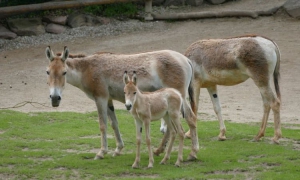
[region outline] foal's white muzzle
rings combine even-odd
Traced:
[[[128,111],[131,110],[132,106],[132,103],[130,101],[126,101],[125,106]]]

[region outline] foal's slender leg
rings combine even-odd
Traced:
[[[206,89],[208,90],[211,100],[212,101],[214,110],[217,116],[219,121],[220,133],[218,137],[219,140],[221,141],[226,140],[226,135],[225,137],[226,130],[225,123],[224,125],[224,120],[222,118],[221,108],[217,91],[217,86],[212,86]]]
[[[136,157],[134,162],[132,166],[132,168],[137,168],[139,167],[140,159],[140,151],[141,141],[142,125],[143,125],[142,121],[141,121],[137,119],[135,119],[136,129],[136,145],[137,143],[136,150]]]
[[[151,144],[150,129],[150,123],[151,119],[149,118],[150,119],[145,119],[144,121],[145,127],[146,139],[146,143],[148,148],[149,156],[149,161],[148,168],[152,168],[153,166],[154,160],[152,150]]]
[[[116,139],[116,146],[117,146],[113,155],[113,156],[120,155],[122,148],[123,150],[124,145],[123,141],[121,137],[118,125],[118,121],[116,117],[112,100],[109,100],[108,102],[108,106],[107,110],[109,119],[111,120],[111,124],[112,128],[114,131],[114,132]]]
[[[99,126],[101,134],[101,148],[99,152],[96,155],[94,159],[102,159],[104,158],[104,154],[106,154],[108,150],[107,140],[107,136],[106,132],[107,128],[107,99],[101,98],[96,98],[95,100],[97,108],[99,120]]]
[[[170,140],[169,145],[167,149],[167,151],[164,157],[160,163],[161,164],[166,164],[166,162],[170,159],[170,155],[172,150],[173,144],[176,136],[176,132],[174,128],[174,125],[169,121],[172,121],[172,117],[171,119],[170,115],[164,118],[166,123],[167,123],[168,128],[170,135]]]

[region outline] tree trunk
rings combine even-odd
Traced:
[[[86,6],[92,5],[109,4],[121,2],[127,2],[138,1],[136,0],[75,0],[71,1],[49,2],[36,4],[24,5],[14,6],[4,7],[0,8],[0,18],[6,17],[8,16],[29,12],[43,10],[59,9],[63,9],[72,8]]]
[[[152,14],[154,20],[175,20],[194,19],[213,18],[233,17],[247,17],[256,18],[263,15],[265,16],[274,14],[281,6],[277,7],[275,7],[268,10],[262,11],[252,11],[242,10],[234,11],[236,10],[228,11],[222,11],[218,12],[210,11],[198,12],[184,13],[164,14]]]

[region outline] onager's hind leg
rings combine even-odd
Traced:
[[[193,160],[197,159],[197,153],[199,150],[198,134],[197,131],[197,120],[195,115],[194,114],[192,110],[188,104],[185,98],[183,100],[183,106],[185,114],[185,118],[187,122],[190,129],[190,134],[192,142],[192,149],[189,155],[188,160]]]
[[[122,148],[123,150],[124,145],[123,141],[121,137],[118,125],[118,122],[116,117],[112,100],[109,100],[108,102],[108,106],[107,110],[109,119],[110,119],[112,128],[114,131],[114,132],[116,139],[116,146],[117,146],[113,155],[114,156],[120,155],[121,153]]]
[[[259,87],[261,94],[263,102],[264,114],[262,120],[261,128],[260,129],[257,136],[255,138],[256,141],[260,140],[261,137],[263,137],[265,132],[268,118],[269,116],[270,110],[271,108],[274,114],[274,138],[272,139],[274,143],[279,144],[279,139],[280,139],[282,135],[281,131],[280,112],[280,101],[275,96],[270,86],[262,86],[264,87]]]
[[[218,95],[217,92],[217,86],[213,86],[206,89],[208,90],[212,103],[213,103],[213,107],[219,121],[220,132],[218,138],[221,141],[226,140],[226,135],[225,137],[226,129],[224,122],[222,118],[221,108]]]

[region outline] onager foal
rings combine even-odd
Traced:
[[[124,72],[123,80],[125,85],[124,89],[125,99],[125,104],[126,108],[130,111],[133,116],[135,120],[136,128],[136,140],[137,144],[136,153],[136,157],[132,167],[138,169],[140,160],[140,151],[141,139],[142,127],[145,123],[146,142],[148,147],[149,157],[149,161],[148,168],[153,167],[154,160],[151,146],[150,129],[150,121],[157,120],[163,118],[167,125],[168,129],[168,133],[170,133],[170,142],[166,153],[164,157],[161,162],[161,164],[165,164],[170,157],[171,150],[177,133],[179,134],[179,144],[178,157],[175,165],[180,167],[180,163],[183,159],[182,155],[183,151],[184,132],[180,122],[180,111],[182,107],[183,103],[182,97],[178,91],[172,88],[165,88],[152,92],[142,93],[136,85],[137,81],[136,73],[134,72],[131,81],[127,73],[127,71]]]
[[[262,97],[264,113],[260,130],[255,138],[257,141],[264,136],[265,131],[270,109],[272,109],[274,116],[274,135],[273,142],[278,143],[282,135],[280,121],[280,104],[281,98],[279,84],[280,53],[277,44],[270,39],[255,35],[250,35],[246,36],[223,39],[215,39],[201,40],[191,44],[186,51],[185,54],[192,62],[194,69],[194,84],[196,104],[196,110],[198,109],[200,90],[200,88],[207,88],[208,91],[213,104],[214,110],[218,117],[220,128],[219,140],[225,140],[226,138],[225,134],[226,128],[221,113],[221,108],[217,93],[217,85],[232,86],[243,82],[250,78],[251,78],[259,89]],[[271,83],[272,75],[277,97],[274,94],[271,88]]]

